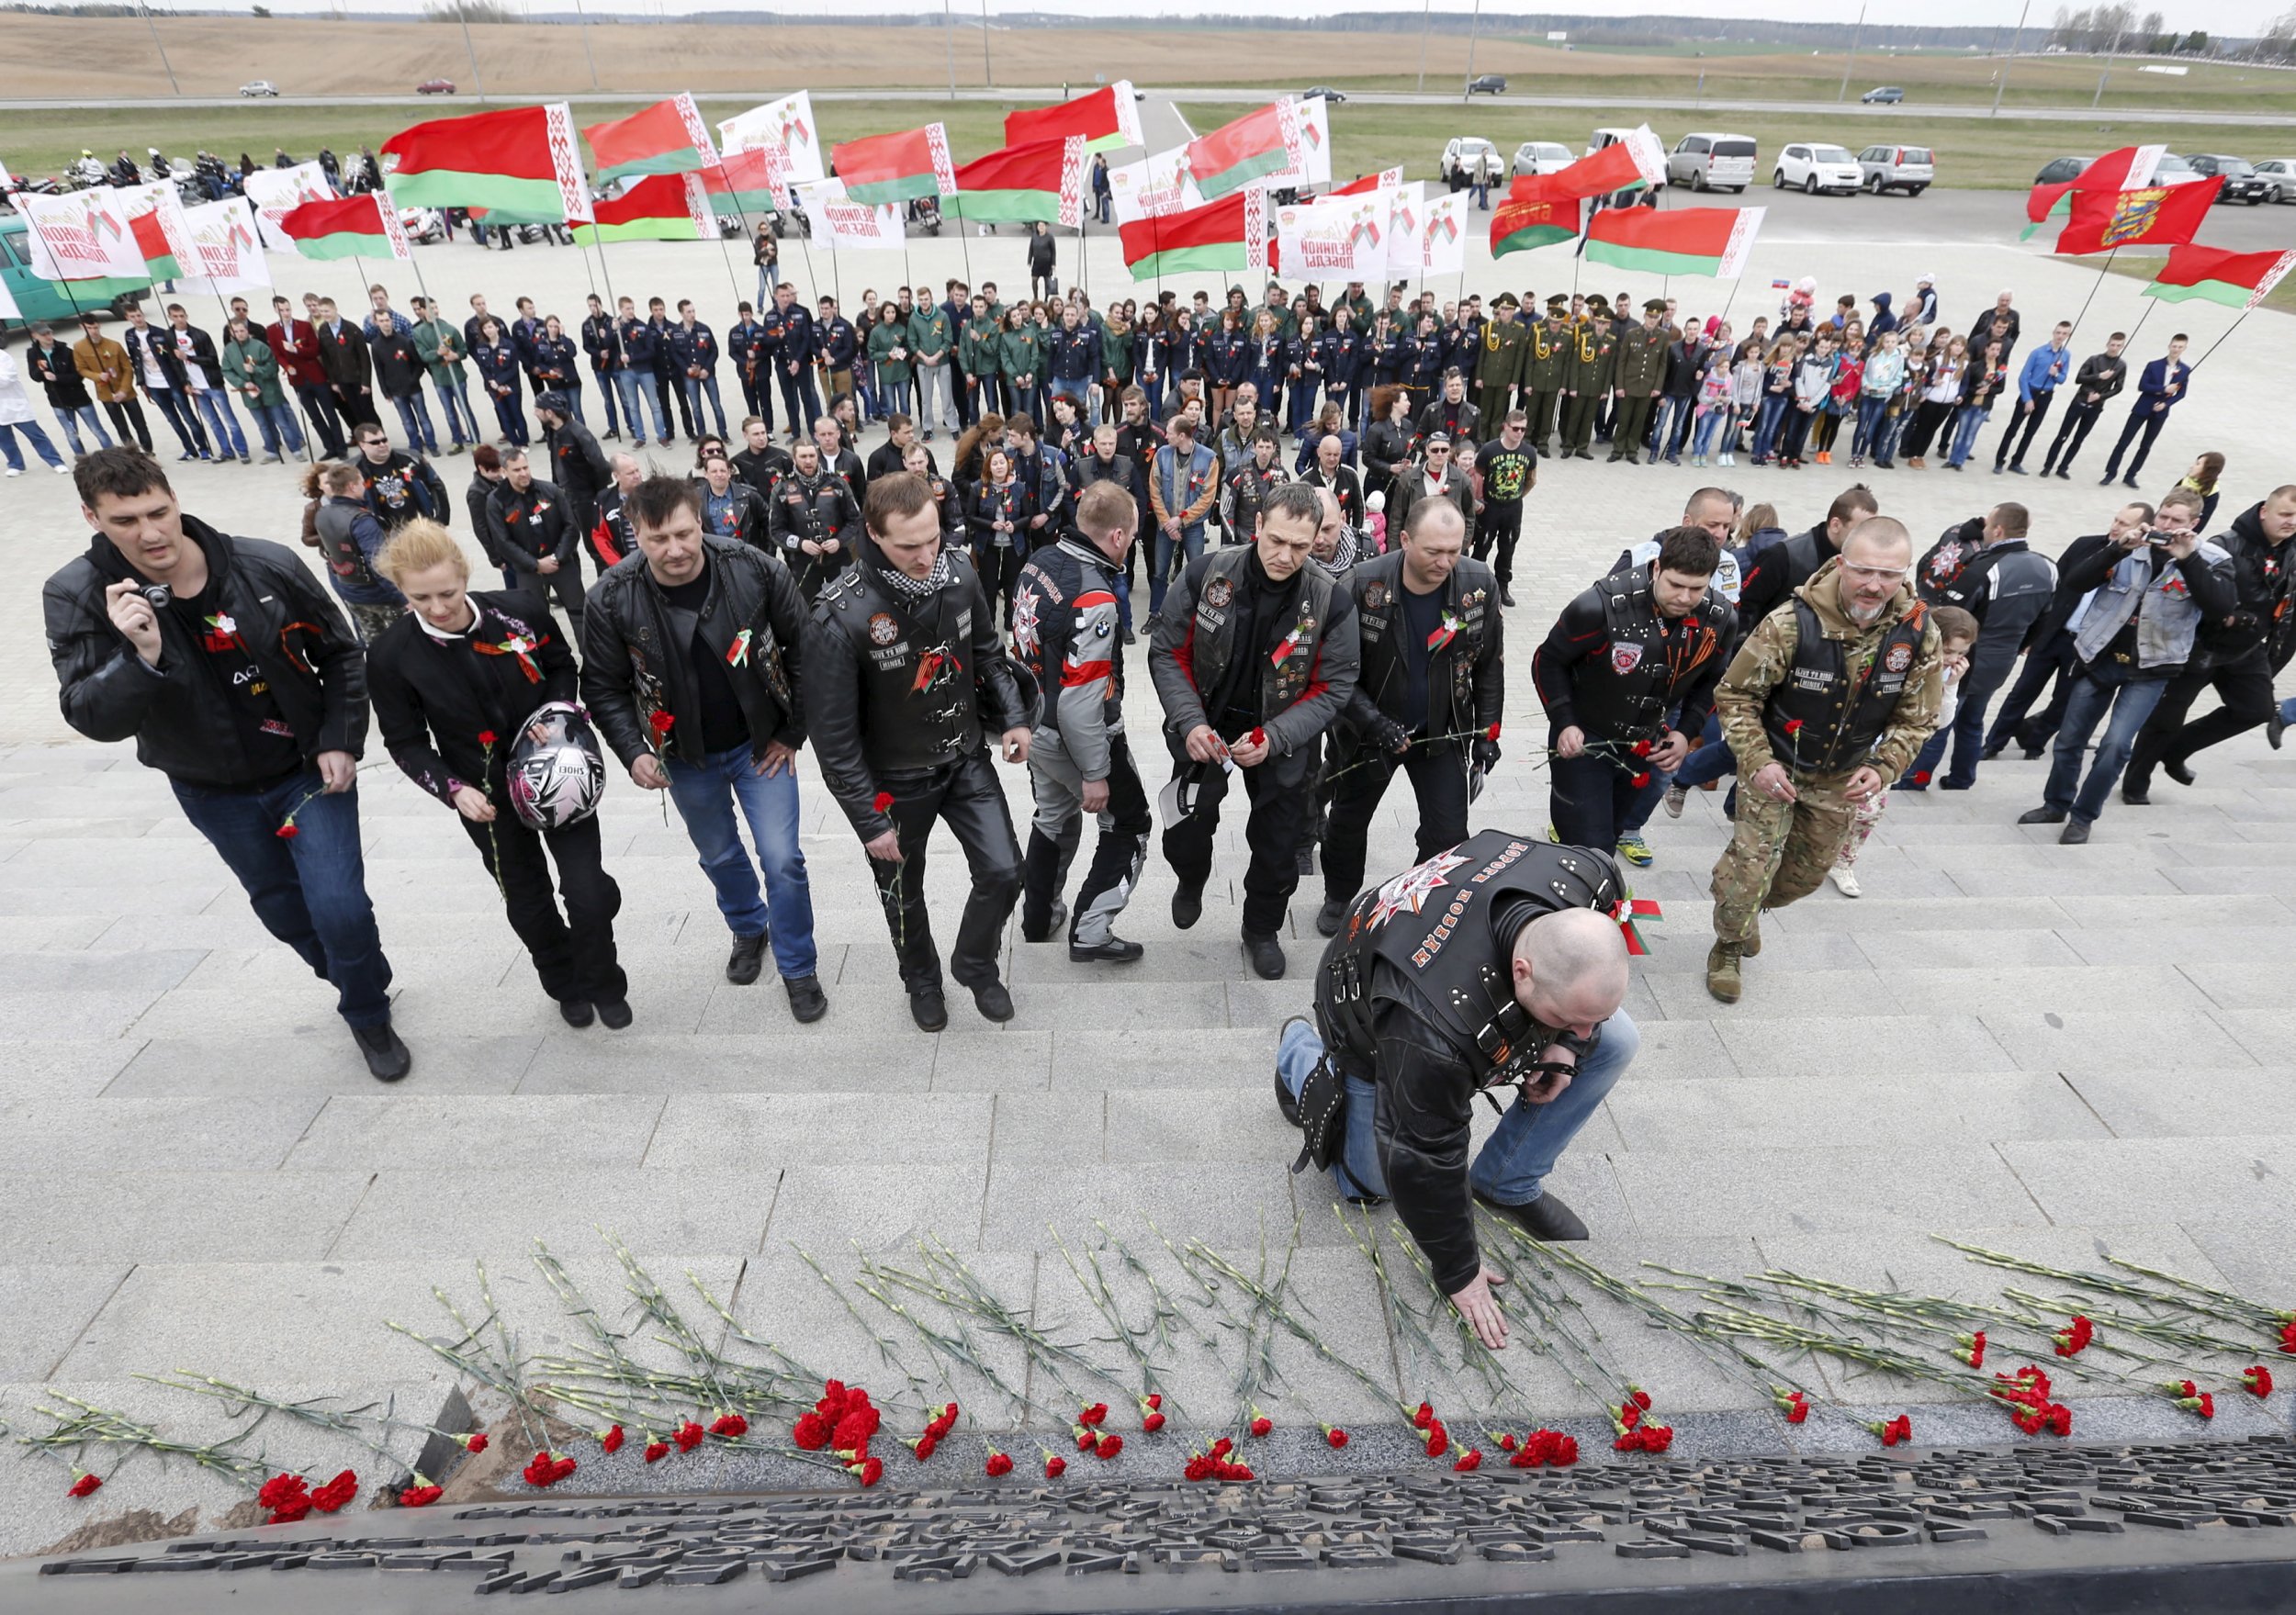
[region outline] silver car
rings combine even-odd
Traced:
[[[1513,157],[1512,173],[1515,175],[1540,175],[1559,173],[1577,159],[1568,145],[1553,141],[1525,140],[1517,147]]]
[[[2276,204],[2296,200],[2296,158],[2261,160],[2254,165],[2257,175],[2265,181],[2267,187],[2266,199]]]
[[[1857,160],[1863,178],[1863,188],[1876,196],[1892,190],[1902,190],[1910,196],[1919,196],[1934,180],[1933,151],[1928,147],[1885,144],[1867,147],[1859,152]]]

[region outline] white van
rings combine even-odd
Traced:
[[[1688,185],[1694,190],[1725,189],[1739,193],[1748,189],[1756,174],[1757,144],[1750,137],[1712,131],[1685,135],[1667,159],[1669,181]]]

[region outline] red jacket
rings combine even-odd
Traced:
[[[276,321],[264,328],[265,339],[282,370],[295,386],[326,387],[327,380],[320,361],[320,351],[315,330],[307,320],[290,320],[284,330]]]

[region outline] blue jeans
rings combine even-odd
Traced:
[[[1150,581],[1150,611],[1152,615],[1159,613],[1170,581],[1176,571],[1175,544],[1169,533],[1160,526],[1156,530]],[[1203,553],[1206,542],[1205,528],[1200,524],[1184,529],[1176,567],[1182,567]]]
[[[2052,765],[2043,793],[2044,805],[2088,822],[2096,821],[2130,757],[2138,734],[2160,701],[2168,681],[2158,678],[2108,685],[2095,680],[2085,669],[2075,672],[2063,722],[2055,739]],[[2087,777],[2074,792],[2087,743],[2101,720],[2106,727]]]
[[[621,431],[617,408],[616,390],[612,372],[600,370],[593,364],[592,370],[593,379],[599,387],[606,417],[607,433],[612,435]]]
[[[227,393],[208,388],[190,394],[212,437],[218,457],[248,458],[247,444]]]
[[[1652,432],[1649,445],[1653,454],[1678,458],[1684,440],[1690,432],[1695,402],[1692,398],[1668,395],[1660,398],[1657,401]]]
[[[670,794],[715,890],[720,912],[736,936],[770,936],[778,971],[785,981],[812,976],[816,970],[813,910],[805,859],[800,846],[798,790],[793,768],[769,777],[757,771],[748,744],[710,756],[699,765],[673,757],[667,762]],[[735,808],[748,824],[763,875],[763,892],[739,836]]]
[[[634,371],[625,368],[613,373],[615,389],[620,397],[622,415],[636,444],[642,444],[646,438],[644,409],[650,404],[656,423],[655,436],[666,444],[670,439],[670,431],[658,396],[650,386],[650,377],[643,378]]]
[[[1049,410],[1051,398],[1064,396],[1071,398],[1076,405],[1080,419],[1086,418],[1091,383],[1089,379],[1070,379],[1053,378],[1045,383],[1046,404]],[[1266,418],[1275,419],[1271,410]]]
[[[1764,397],[1761,402],[1752,444],[1752,458],[1759,461],[1768,458],[1773,453],[1786,406],[1784,397]]]
[[[388,1024],[390,975],[365,883],[355,783],[341,794],[321,794],[321,775],[309,767],[261,791],[218,790],[173,781],[173,790],[186,816],[241,881],[260,921],[338,990],[338,1013],[354,1029]],[[277,833],[292,813],[298,836],[283,839]]]
[[[1997,668],[1987,668],[1982,675],[1974,667],[1959,691],[1953,722],[1935,731],[1918,754],[1908,772],[1909,778],[1933,774],[1943,758],[1949,740],[1953,744],[1953,759],[1942,783],[1952,789],[1968,789],[1973,783],[1985,740],[1985,722],[1991,697],[2006,680],[2012,665],[2005,663]]]
[[[411,394],[391,398],[402,425],[403,439],[411,452],[422,454],[434,454],[438,449],[436,432],[424,399],[419,388]]]
[[[445,377],[433,376],[433,381],[451,438],[457,445],[483,441],[469,401],[467,379],[460,366],[455,366]]]
[[[587,421],[582,409],[583,387],[577,376],[569,375],[566,379],[557,384],[557,389],[566,395],[573,419],[586,425]]]
[[[58,408],[56,414],[72,453],[76,456],[84,453],[78,427],[84,423],[104,447],[113,446],[111,439],[106,432],[95,407],[91,404],[75,408]]]
[[[251,402],[247,408],[261,433],[266,454],[300,454],[304,449],[304,441],[292,407],[283,401],[277,404],[266,405]]]
[[[182,446],[184,458],[214,456],[205,429],[201,426],[198,412],[184,390],[167,387],[147,388],[149,395],[177,436]]]
[[[1986,409],[1982,406],[1972,404],[1961,406],[1953,422],[1952,443],[1948,456],[1948,465],[1958,466],[1964,463],[1972,451],[1977,435],[1986,419]]]
[[[24,467],[24,459],[16,441],[16,433],[22,432],[45,464],[52,467],[61,467],[63,463],[43,428],[34,421],[28,420],[18,423],[0,423],[0,457],[4,457],[8,470],[19,473]]]
[[[1865,395],[1859,399],[1857,422],[1853,435],[1852,453],[1853,457],[1873,454],[1878,458],[1880,433],[1889,399],[1888,395]]]
[[[705,393],[715,416],[717,434],[722,438],[726,434],[726,422],[720,398],[717,379],[714,374],[701,377],[682,377],[686,399],[698,428],[702,422],[702,399]]]
[[[1705,458],[1712,451],[1715,441],[1731,417],[1731,411],[1726,408],[1711,409],[1696,419],[1694,442],[1694,458]],[[1724,453],[1729,452],[1729,443],[1735,440],[1733,435],[1725,439]]]
[[[1600,1040],[1567,1089],[1548,1104],[1533,1105],[1518,1095],[1475,1158],[1468,1176],[1472,1189],[1495,1204],[1514,1206],[1530,1204],[1542,1196],[1544,1178],[1619,1080],[1639,1049],[1639,1029],[1623,1008],[1601,1024]],[[1353,1197],[1389,1195],[1378,1156],[1374,1122],[1376,1087],[1372,1082],[1348,1075],[1344,1145],[1330,1172],[1341,1194]],[[1317,1032],[1305,1021],[1287,1026],[1276,1057],[1278,1076],[1296,1097],[1324,1049]]]

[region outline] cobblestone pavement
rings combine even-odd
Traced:
[[[956,996],[949,1032],[914,1030],[857,845],[805,765],[804,818],[831,1013],[799,1027],[777,986],[725,983],[726,937],[682,831],[617,777],[602,812],[637,1024],[626,1033],[567,1030],[532,979],[462,835],[371,746],[361,788],[369,870],[416,1071],[394,1090],[368,1080],[321,985],[267,937],[157,775],[62,726],[36,619],[39,581],[86,541],[67,482],[38,474],[0,487],[0,1026],[1,1419],[37,1432],[42,1385],[196,1427],[206,1409],[132,1377],[182,1367],[287,1393],[397,1398],[401,1418],[433,1419],[453,1373],[382,1321],[443,1329],[432,1286],[467,1293],[475,1257],[535,1351],[563,1346],[570,1326],[527,1260],[539,1237],[604,1305],[624,1283],[593,1230],[612,1229],[669,1285],[690,1271],[743,1322],[831,1374],[880,1374],[874,1349],[792,1251],[850,1266],[849,1243],[897,1255],[935,1233],[1015,1302],[1083,1314],[1052,1238],[1150,1239],[1144,1223],[1240,1254],[1303,1227],[1293,1278],[1335,1351],[1401,1396],[1475,1403],[1394,1341],[1323,1183],[1285,1174],[1297,1145],[1266,1094],[1276,1026],[1304,1005],[1320,880],[1294,899],[1286,982],[1251,977],[1235,945],[1241,824],[1228,824],[1201,924],[1172,927],[1169,872],[1154,859],[1120,930],[1149,948],[1136,967],[1091,970],[1012,937],[1007,957],[1019,1017],[1000,1029]],[[2198,784],[2108,812],[2085,848],[2013,822],[2038,800],[2042,764],[1991,762],[1972,792],[1898,800],[1861,863],[1862,902],[1826,891],[1772,918],[1738,1006],[1704,993],[1707,873],[1727,836],[1716,795],[1651,828],[1657,861],[1636,883],[1667,908],[1630,995],[1643,1052],[1556,1177],[1615,1272],[1647,1259],[1727,1274],[1776,1266],[1951,1295],[1998,1293],[1929,1233],[2082,1263],[2104,1247],[2282,1305],[2296,1289],[2296,1091],[2285,960],[2296,898],[2296,768],[2253,735],[2197,758]],[[1547,816],[1527,654],[1560,604],[1630,541],[1668,523],[1704,473],[1579,464],[1546,467],[1525,523],[1503,763],[1473,820],[1539,834]],[[1936,273],[1954,327],[2011,284],[2033,330],[2080,308],[2095,276],[2010,246],[1925,252],[1781,237],[1760,247],[1735,309],[1740,324],[1793,273],[1865,295]],[[2229,455],[2222,523],[2281,480],[2285,322],[2262,314],[2203,366],[2144,481],[2157,492],[2203,447]],[[126,1510],[212,1525],[239,1495],[224,1484],[139,1458],[91,1502],[65,1502],[63,1468],[31,1457],[0,1465],[0,1549],[23,1552]],[[1969,473],[1873,473],[1884,508],[1928,539],[1993,499],[2023,495],[2043,551],[2101,527],[2120,491],[1988,475],[1989,432]],[[568,249],[485,255],[461,245],[423,256],[433,290],[579,315],[586,260]],[[1646,1329],[1619,1351],[1687,1415],[1749,1420],[1747,1444],[1777,1443],[1762,1396]],[[297,496],[280,470],[186,466],[178,483],[189,510],[232,532],[292,540]],[[637,296],[693,294],[722,332],[732,294],[707,247],[614,247],[613,284]],[[1282,1423],[1380,1416],[1360,1384],[1299,1361],[1268,1402]],[[1840,465],[1717,474],[1804,528],[1853,474]],[[906,277],[1025,280],[1011,236],[917,242]],[[1477,289],[1569,286],[1574,265],[1557,249],[1489,266],[1478,253]],[[2233,314],[2196,303],[2152,312],[2133,358],[2184,328],[2204,352]],[[1591,1413],[1548,1358],[1509,1353],[1546,1418]],[[2144,313],[2130,282],[2099,289],[2076,349]],[[354,297],[364,266],[277,264],[287,286]],[[1407,802],[1392,795],[1374,830],[1374,871],[1408,859]],[[849,304],[904,272],[884,253],[838,264]],[[1127,713],[1142,757],[1157,752],[1154,701],[1139,658]],[[939,856],[929,892],[944,936],[954,934],[955,864]],[[1905,1389],[1828,1379],[1834,1400],[1896,1408]],[[1224,1419],[1230,1384],[1207,1366],[1193,1389],[1201,1420]],[[1685,313],[1717,309],[1727,288],[1677,280]],[[1655,279],[1586,270],[1584,289],[1657,291]],[[273,1452],[326,1464],[326,1443],[295,1430]],[[1092,263],[1093,291],[1130,290],[1112,255]],[[2245,1433],[2285,1420],[2279,1399],[2245,1411]],[[1941,1439],[1998,1441],[1998,1419]],[[794,241],[784,265],[813,289]]]

